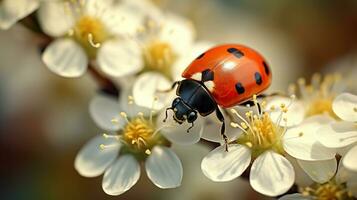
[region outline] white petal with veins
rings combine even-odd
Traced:
[[[247,168],[250,164],[251,158],[251,153],[250,149],[245,146],[237,144],[229,145],[229,151],[227,152],[224,145],[218,147],[212,151],[202,160],[201,167],[203,173],[210,179],[217,182],[223,182],[230,181],[240,176]]]
[[[42,55],[42,59],[43,61],[51,71],[59,75],[66,77],[78,77],[84,74],[87,68],[88,63],[88,59],[82,47],[73,40],[68,38],[64,38],[62,39],[58,39],[53,42],[47,47]]]
[[[289,190],[294,183],[295,177],[295,173],[293,168],[290,162],[284,157],[272,151],[267,151],[259,156],[253,163],[250,174],[250,183],[254,190],[262,194],[269,196],[277,196],[283,194]]]

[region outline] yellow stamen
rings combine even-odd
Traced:
[[[335,181],[333,180],[323,184],[315,184],[309,187],[301,188],[300,189],[300,193],[304,195],[305,196],[309,196],[313,198],[313,199],[322,200],[352,200],[354,199],[351,192],[347,189],[345,184],[339,184]]]
[[[132,145],[132,147],[138,150],[143,151],[145,152],[146,150],[151,148],[153,138],[151,137],[154,132],[155,128],[149,121],[139,117],[130,121],[130,124],[127,124],[123,131],[123,140]]]
[[[108,32],[106,27],[104,25],[98,18],[84,15],[79,18],[76,23],[72,30],[69,33],[70,36],[73,36],[76,41],[80,44],[90,57],[95,57],[97,52],[97,50],[105,40],[109,39],[110,36]]]
[[[230,111],[235,114],[242,120],[239,124],[234,122],[230,125],[235,128],[239,128],[246,134],[242,134],[236,141],[240,144],[245,145],[250,148],[251,148],[253,157],[257,157],[266,150],[270,149],[278,153],[284,154],[284,152],[281,141],[282,136],[285,132],[285,129],[281,127],[277,124],[272,121],[268,113],[254,114],[253,116],[253,112],[248,112],[245,114],[248,120],[248,121],[242,117],[233,109]],[[282,105],[282,107],[287,109],[286,105]],[[284,120],[288,120],[285,117]]]

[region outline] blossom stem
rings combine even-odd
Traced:
[[[37,22],[36,15],[33,13],[28,16],[20,20],[19,23],[34,33],[38,35],[42,38],[46,38],[46,40],[51,40],[50,37],[43,33],[43,32],[38,21]]]

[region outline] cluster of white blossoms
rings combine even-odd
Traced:
[[[184,173],[181,161],[172,149],[173,145],[192,145],[203,139],[220,145],[203,158],[201,165],[202,173],[214,182],[230,181],[241,176],[246,170],[252,188],[261,194],[274,197],[286,194],[294,184],[298,187],[297,193],[284,196],[281,200],[294,199],[344,200],[357,198],[357,142],[357,95],[346,93],[346,85],[339,75],[328,75],[324,77],[318,74],[313,76],[309,84],[304,78],[289,87],[288,96],[281,95],[269,96],[262,100],[254,94],[252,98],[254,105],[222,109],[227,124],[226,133],[229,139],[228,152],[223,144],[222,136],[219,134],[221,122],[213,115],[203,118],[199,116],[192,128],[190,123],[177,124],[173,117],[173,112],[166,113],[165,108],[169,106],[174,98],[174,93],[163,92],[171,87],[173,82],[181,80],[181,73],[193,59],[213,45],[210,41],[197,41],[193,24],[188,20],[172,13],[163,13],[152,1],[146,0],[0,0],[0,29],[8,29],[18,21],[40,33],[39,37],[46,36],[47,45],[40,57],[49,70],[63,77],[73,78],[82,76],[88,68],[103,79],[112,83],[114,87],[120,88],[120,97],[110,94],[96,96],[90,103],[89,110],[94,122],[106,132],[93,138],[79,151],[74,164],[79,174],[86,177],[95,177],[103,174],[102,188],[108,195],[120,195],[134,186],[140,178],[141,166],[144,167],[148,178],[159,188],[174,188],[180,186]],[[30,27],[36,23],[41,27]]]

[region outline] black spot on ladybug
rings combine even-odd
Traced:
[[[255,80],[257,85],[261,85],[262,83],[262,78],[260,73],[258,72],[256,72],[255,75]]]
[[[270,74],[270,70],[266,62],[264,61],[263,60],[263,64],[265,71],[265,72],[268,76]]]
[[[231,48],[227,49],[227,52],[231,53],[238,58],[240,58],[244,56],[244,53],[241,51],[235,48]]]
[[[202,73],[202,80],[203,82],[208,81],[212,81],[214,78],[214,72],[212,70],[208,69],[206,71],[205,69]]]
[[[205,54],[206,53],[203,53],[200,55],[195,59],[199,59],[202,58]]]
[[[245,89],[241,83],[237,83],[235,86],[235,88],[238,94],[243,94],[245,91]]]

